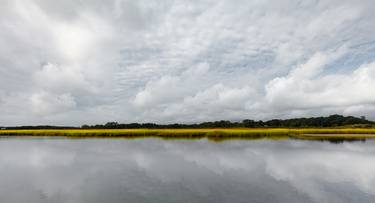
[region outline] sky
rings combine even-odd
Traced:
[[[227,120],[287,118],[336,114],[363,116],[375,120],[375,8],[374,0],[282,0],[278,1],[268,0],[193,0],[189,1],[165,0],[66,0],[62,1],[46,0],[0,0],[0,126],[19,125],[75,125],[102,123],[110,121],[123,122],[191,123],[218,120]]]

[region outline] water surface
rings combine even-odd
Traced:
[[[336,144],[327,142],[292,140],[259,140],[255,141],[235,140],[216,143],[205,140],[178,140],[140,139],[136,140],[120,139],[77,139],[16,137],[18,138],[0,138],[0,202],[13,203],[42,203],[46,202],[69,203],[178,202],[289,202],[375,202],[375,141],[357,142],[347,142]]]

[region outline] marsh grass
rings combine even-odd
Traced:
[[[46,130],[0,130],[0,136],[51,136],[49,137],[58,136],[77,138],[88,138],[111,137],[134,138],[138,138],[157,137],[165,139],[199,139],[206,138],[213,141],[220,141],[230,139],[244,139],[248,140],[263,139],[289,139],[287,138],[314,140],[335,139],[362,139],[375,138],[375,128],[296,128],[292,129],[284,128],[259,128],[245,129],[237,128],[235,129],[74,129],[54,130],[50,129]]]

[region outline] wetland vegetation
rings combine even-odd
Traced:
[[[92,137],[112,137],[135,138],[156,137],[168,139],[197,139],[206,138],[212,140],[239,139],[286,139],[290,138],[312,140],[337,139],[360,139],[375,138],[375,128],[305,128],[295,128],[291,129],[287,128],[267,128],[245,129],[226,129],[221,129],[54,129],[10,130],[1,130],[0,135],[5,136],[55,136],[78,137],[83,137],[87,138]]]
[[[212,140],[237,139],[262,139],[266,138],[273,139],[286,139],[288,138],[314,140],[337,139],[360,139],[375,138],[375,130],[374,123],[363,118],[359,118],[350,116],[346,117],[338,115],[332,115],[328,117],[302,118],[281,120],[257,121],[247,119],[240,122],[221,121],[211,122],[206,122],[198,124],[165,124],[165,125],[149,123],[137,124],[139,123],[125,124],[120,124],[116,122],[109,122],[103,125],[84,125],[80,127],[32,126],[7,127],[0,130],[0,136],[55,136],[78,137],[118,137],[131,138],[154,137],[169,139],[195,139],[206,138]]]

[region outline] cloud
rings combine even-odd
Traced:
[[[237,87],[228,87],[221,84],[216,84],[205,90],[199,91],[191,96],[187,96],[176,102],[160,109],[156,108],[151,109],[151,111],[147,112],[150,116],[149,119],[158,120],[158,118],[163,117],[167,120],[173,120],[181,122],[199,122],[211,120],[215,118],[236,120],[243,117],[246,112],[246,102],[248,102],[253,91],[249,86],[236,88]],[[153,112],[159,111],[158,116],[153,116]]]
[[[194,92],[194,87],[192,89],[191,85],[194,84],[195,86],[202,85],[205,83],[201,81],[205,76],[208,72],[210,67],[208,63],[200,63],[188,69],[177,76],[168,75],[164,76],[157,80],[148,82],[143,90],[137,93],[134,100],[134,105],[142,107],[148,106],[149,107],[161,105],[166,104],[170,104],[182,99],[187,95]],[[195,88],[196,89],[200,87]]]
[[[363,65],[348,74],[339,74],[335,73],[329,74],[324,74],[324,69],[329,63],[338,59],[337,56],[343,56],[342,53],[333,52],[324,54],[318,53],[313,56],[305,63],[295,68],[286,77],[278,77],[270,81],[266,86],[266,94],[264,104],[281,110],[304,109],[310,109],[339,108],[345,109],[364,104],[375,105],[375,95],[371,88],[375,83],[375,62]]]
[[[33,112],[39,115],[49,116],[50,114],[65,113],[74,110],[78,110],[81,108],[88,108],[91,106],[95,106],[99,105],[105,101],[105,98],[99,98],[98,95],[106,96],[109,93],[102,92],[106,90],[98,84],[98,80],[92,81],[89,75],[83,73],[84,69],[79,66],[63,66],[55,64],[47,63],[40,70],[35,72],[33,76],[33,90],[30,99],[32,106]]]
[[[94,123],[115,120],[122,122],[144,121],[171,122],[192,122],[200,120],[237,119],[249,118],[264,119],[279,117],[306,116],[333,113],[342,113],[371,116],[373,111],[366,111],[374,108],[372,91],[367,89],[372,85],[372,63],[375,58],[375,29],[372,16],[375,6],[370,0],[358,2],[333,0],[328,2],[283,0],[277,3],[269,1],[212,1],[208,0],[191,2],[110,0],[105,4],[101,1],[76,1],[52,2],[48,0],[18,1],[5,0],[0,7],[0,80],[2,104],[0,122],[5,124],[66,123],[74,122],[82,124],[89,120]],[[40,117],[31,101],[36,96],[43,103],[60,105],[51,96],[69,95],[75,103],[64,111],[42,111],[44,116]]]
[[[73,109],[76,105],[76,103],[74,99],[71,95],[67,94],[57,95],[49,94],[44,92],[40,92],[40,93],[33,94],[31,97],[31,101],[34,114],[35,113],[41,115],[48,115],[53,113],[57,113],[67,111]]]
[[[80,91],[95,92],[95,88],[91,85],[89,83],[80,69],[80,67],[70,66],[61,66],[54,64],[48,63],[43,66],[41,70],[34,73],[34,78],[35,87],[53,92],[76,91]]]

